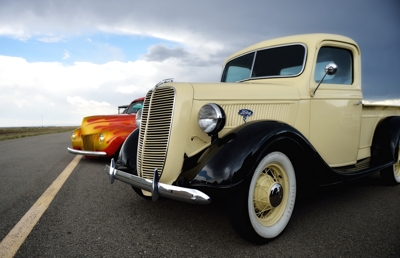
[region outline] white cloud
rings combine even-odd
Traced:
[[[103,64],[96,64],[88,62],[77,62],[72,65],[67,65],[57,62],[29,62],[21,57],[0,56],[0,89],[2,93],[0,97],[0,110],[7,110],[0,118],[0,126],[29,126],[38,124],[38,118],[31,114],[43,114],[47,125],[78,125],[84,116],[104,114],[117,114],[117,106],[129,103],[136,98],[145,96],[146,92],[162,79],[174,77],[176,81],[216,81],[219,77],[220,67],[205,67],[189,66],[176,59],[168,59],[161,62],[138,60],[131,62],[114,61]]]
[[[364,100],[363,103],[367,104],[382,105],[399,106],[400,106],[400,99],[389,99],[387,100],[375,100],[377,101],[371,100]]]
[[[100,102],[92,100],[86,100],[78,96],[74,96],[74,97],[67,96],[67,100],[70,104],[79,106],[80,107],[89,107],[106,106],[110,106],[110,104],[106,102]]]
[[[55,36],[49,35],[51,36],[43,37],[38,37],[37,40],[41,42],[49,43],[53,43],[62,41],[64,37],[65,36]]]
[[[30,38],[31,37],[31,33],[25,28],[22,26],[17,25],[11,26],[0,25],[0,36],[7,36],[11,37],[24,41]]]
[[[143,91],[143,88],[141,88],[137,86],[133,85],[130,85],[126,86],[121,86],[117,87],[116,91],[122,93],[126,94],[130,94],[134,92],[139,92]]]
[[[13,98],[12,101],[15,105],[16,106],[21,109],[22,108],[31,106],[29,100],[25,99]]]
[[[69,58],[70,58],[70,54],[69,51],[65,50],[63,55],[62,59],[65,60]]]

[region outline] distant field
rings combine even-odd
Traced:
[[[71,131],[75,129],[80,126],[64,126],[56,127],[58,126],[55,126],[51,127],[12,127],[0,128],[0,141],[3,140],[18,138],[33,136],[45,134],[57,133],[62,132]]]

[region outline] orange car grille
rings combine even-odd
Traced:
[[[84,150],[93,151],[94,151],[94,139],[95,135],[82,135],[83,144]]]
[[[140,129],[137,158],[138,175],[148,179],[153,179],[154,169],[158,168],[158,172],[161,177],[166,159],[170,133],[175,97],[175,89],[171,87],[159,87],[147,94],[143,107],[142,114],[142,120]]]

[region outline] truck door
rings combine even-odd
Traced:
[[[361,126],[362,100],[360,64],[359,50],[356,46],[339,42],[323,41],[319,46],[314,62],[314,67],[312,76],[310,80],[310,90],[315,89],[325,73],[325,66],[330,63],[335,63],[338,68],[336,74],[326,76],[312,98],[311,96],[310,127],[310,141],[328,165],[335,167],[350,165],[356,163],[358,152]]]

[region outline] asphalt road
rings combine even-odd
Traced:
[[[246,242],[237,235],[230,226],[223,203],[215,202],[206,206],[198,206],[165,199],[153,203],[136,195],[130,186],[118,181],[111,185],[103,169],[109,160],[90,160],[82,158],[37,224],[18,250],[14,257],[202,257],[400,257],[400,186],[391,187],[380,185],[379,173],[345,186],[298,199],[290,222],[284,233],[266,245],[259,246]],[[0,239],[5,238],[7,234],[72,160],[76,157],[65,150],[70,145],[68,132],[63,133],[0,141]]]

